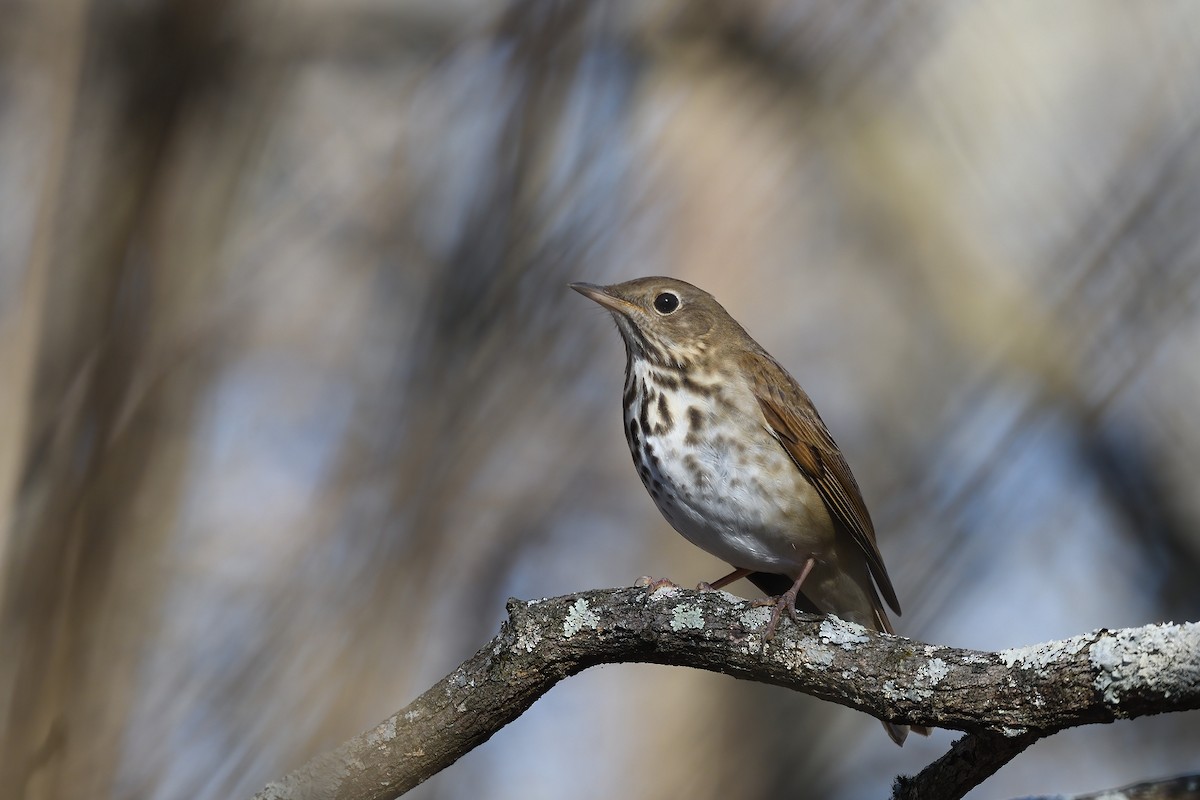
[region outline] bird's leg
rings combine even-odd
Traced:
[[[650,595],[662,588],[679,588],[678,584],[675,583],[669,579],[664,578],[656,579],[649,576],[641,576],[635,582],[635,587],[642,588],[648,588]]]
[[[765,640],[770,642],[774,638],[778,624],[785,609],[793,622],[799,622],[796,604],[799,591],[803,583],[816,563],[816,559],[810,556],[805,563],[800,574],[789,589],[773,602],[773,610],[765,632]]]
[[[711,583],[706,582],[702,582],[697,585],[697,590],[702,592],[719,590],[725,586],[750,574],[753,571],[749,569],[735,569],[734,571],[722,577]]]

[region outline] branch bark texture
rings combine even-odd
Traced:
[[[877,633],[833,617],[804,616],[800,625],[784,624],[773,642],[765,642],[762,633],[770,611],[725,593],[636,587],[589,592],[529,602],[509,600],[509,618],[493,641],[397,714],[259,792],[255,800],[307,799],[380,800],[397,797],[454,762],[525,711],[557,682],[598,663],[637,662],[694,667],[789,688],[895,721],[968,731],[969,735],[920,775],[897,782],[897,796],[959,797],[1037,739],[1068,727],[1200,707],[1200,623],[1166,624],[1112,631],[1103,630],[1059,641],[993,653],[937,646]]]

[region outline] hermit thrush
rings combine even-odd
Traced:
[[[804,609],[833,614],[879,631],[894,632],[879,596],[899,615],[899,604],[876,542],[872,522],[853,474],[808,396],[791,376],[708,293],[681,280],[651,276],[606,287],[574,282],[571,287],[609,310],[624,341],[627,358],[623,399],[625,434],[640,478],[666,520],[689,541],[734,566],[734,571],[710,585],[716,589],[745,576],[777,599],[765,635],[770,641],[784,612],[796,618],[798,600]],[[890,736],[901,745],[909,727],[884,722]]]

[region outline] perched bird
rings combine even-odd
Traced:
[[[608,286],[574,283],[569,286],[609,310],[624,341],[627,358],[623,398],[625,436],[643,484],[668,522],[689,541],[731,565],[735,571],[701,588],[719,588],[745,576],[770,595],[777,595],[765,636],[771,640],[784,612],[796,620],[798,601],[804,610],[833,614],[879,631],[894,632],[879,595],[898,615],[901,608],[879,551],[870,516],[848,465],[806,393],[779,363],[756,342],[709,293],[683,281],[662,277],[648,277]],[[902,745],[909,726],[883,722],[893,740]]]

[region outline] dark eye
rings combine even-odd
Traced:
[[[661,314],[667,315],[675,311],[679,306],[679,299],[675,294],[668,292],[663,292],[656,297],[653,304],[655,309]]]

